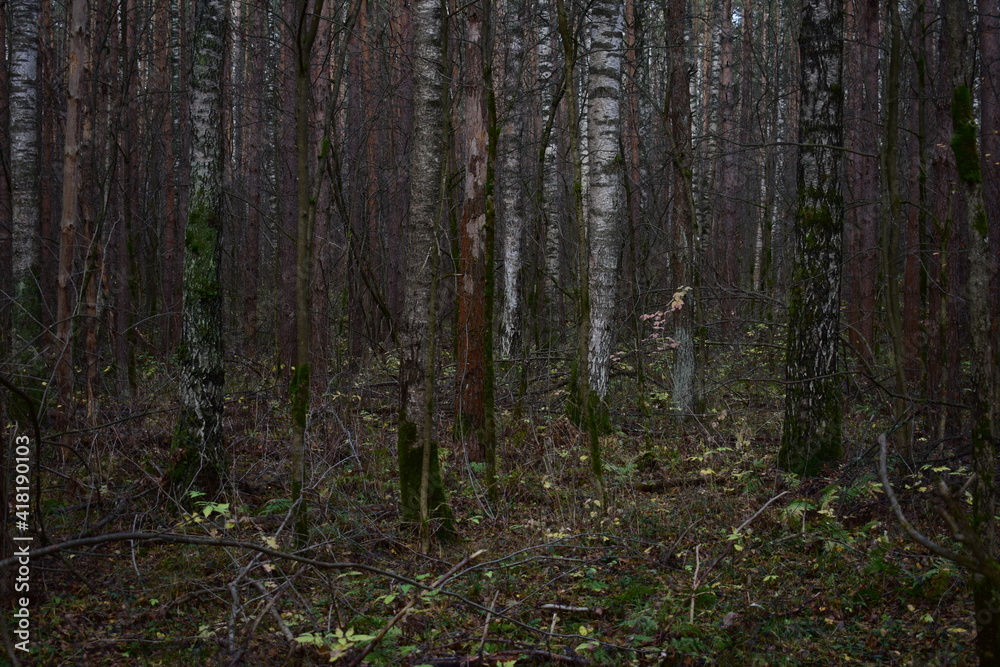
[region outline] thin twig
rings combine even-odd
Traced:
[[[888,478],[887,467],[887,440],[885,434],[880,434],[879,439],[880,452],[879,457],[879,472],[881,481],[895,516],[906,532],[913,540],[936,555],[974,570],[978,570],[978,564],[970,558],[941,546],[921,534],[906,518],[894,493]]]
[[[483,649],[485,645],[496,601],[500,591],[496,590],[490,604],[489,611],[487,615],[480,643],[476,653],[482,661]]]

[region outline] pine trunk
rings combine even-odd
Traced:
[[[64,137],[62,207],[60,226],[56,302],[57,361],[55,376],[59,402],[63,408],[58,412],[57,429],[67,431],[69,415],[73,412],[73,356],[72,338],[75,291],[72,275],[76,258],[76,238],[80,212],[81,167],[80,162],[83,128],[82,74],[86,58],[86,0],[72,0],[70,7],[67,96],[67,104]]]
[[[952,134],[950,143],[961,187],[960,196],[964,199],[969,247],[969,274],[966,294],[969,306],[971,345],[970,356],[972,396],[971,432],[974,479],[972,490],[972,526],[988,554],[996,559],[998,542],[995,529],[996,499],[996,465],[998,378],[998,360],[991,316],[990,290],[994,272],[994,260],[989,253],[989,225],[983,191],[983,179],[972,93],[972,54],[967,41],[968,12],[965,0],[942,0],[941,6],[950,61]],[[972,584],[977,632],[976,645],[981,666],[1000,664],[1000,591],[987,577],[973,573]]]
[[[673,204],[670,211],[672,244],[670,256],[671,288],[681,294],[680,301],[672,300],[673,338],[678,344],[674,351],[672,370],[672,401],[675,409],[682,414],[694,413],[698,399],[695,390],[694,310],[694,245],[696,213],[692,179],[693,151],[691,133],[691,104],[684,24],[688,2],[673,2],[668,4],[667,15],[669,74],[666,102],[670,184]]]
[[[464,196],[459,230],[458,307],[457,353],[455,410],[457,435],[465,444],[468,460],[475,462],[486,462],[482,436],[485,425],[485,358],[484,351],[485,329],[484,295],[486,290],[486,180],[488,143],[486,93],[482,75],[482,16],[475,4],[468,12],[465,66],[463,124],[465,165]]]

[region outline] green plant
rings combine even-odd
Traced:
[[[315,646],[323,653],[329,653],[329,663],[335,662],[357,645],[372,641],[375,637],[371,635],[356,634],[353,628],[349,628],[345,631],[339,628],[331,634],[305,633],[295,638],[297,642]]]

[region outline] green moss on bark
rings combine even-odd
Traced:
[[[974,119],[972,96],[970,89],[966,86],[959,86],[954,89],[952,103],[953,135],[951,141],[951,145],[956,161],[956,166],[960,178],[968,184],[981,183],[982,179],[980,162],[977,144],[977,135],[978,129]]]
[[[804,476],[816,476],[826,464],[839,460],[843,455],[841,428],[841,415],[839,390],[834,382],[827,382],[818,399],[814,395],[810,396],[816,403],[809,412],[811,423],[801,423],[805,420],[784,419],[782,439],[778,457],[779,466],[788,471]],[[793,395],[785,401],[791,400],[803,402],[811,399],[799,388],[789,387],[788,391]]]
[[[398,431],[397,449],[400,475],[401,517],[403,522],[420,524],[420,494],[423,460],[423,447],[419,437],[419,431],[416,424],[403,416],[400,420]],[[448,540],[454,537],[453,516],[448,503],[441,477],[437,443],[432,439],[431,443],[428,491],[428,500],[429,518],[437,524],[432,530],[437,539]]]
[[[290,386],[291,405],[291,411],[294,424],[301,429],[305,429],[309,401],[310,367],[308,362],[297,367],[293,374]]]
[[[169,472],[169,478],[176,500],[189,510],[193,505],[192,492],[204,493],[203,500],[216,498],[223,489],[223,475],[219,466],[219,462],[214,460],[209,452],[202,452],[200,432],[201,424],[190,411],[183,410],[172,438],[172,456],[173,464]]]
[[[193,206],[189,214],[185,232],[185,298],[211,299],[218,297],[219,289],[215,274],[217,235],[217,220],[215,214],[204,203]]]

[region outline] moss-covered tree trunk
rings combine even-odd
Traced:
[[[175,463],[172,478],[176,494],[183,500],[192,490],[214,498],[228,482],[228,468],[225,458],[222,433],[224,372],[222,327],[223,323],[220,278],[221,248],[219,237],[222,228],[223,196],[222,90],[224,67],[224,35],[227,6],[226,0],[207,0],[196,4],[191,102],[192,130],[190,191],[185,240],[182,341],[179,350],[180,382],[179,390],[180,414],[174,437]]]
[[[306,543],[308,535],[307,508],[302,492],[305,485],[305,434],[310,401],[310,355],[311,349],[310,312],[313,245],[313,218],[311,204],[309,113],[310,109],[310,75],[311,53],[318,29],[324,0],[315,0],[311,13],[309,0],[298,0],[296,4],[295,45],[296,67],[295,128],[297,160],[297,192],[296,275],[295,286],[296,362],[290,389],[292,424],[292,438],[290,455],[292,472],[291,495],[295,515],[294,526],[297,544],[301,547]]]
[[[799,46],[801,61],[800,149],[798,171],[799,206],[793,228],[795,259],[789,298],[785,410],[779,464],[787,470],[804,475],[816,475],[824,464],[842,457],[840,384],[836,377],[839,336],[841,249],[843,217],[840,170],[843,124],[842,54],[843,14],[842,0],[803,0]]]
[[[996,513],[996,464],[998,380],[999,363],[991,318],[990,288],[995,270],[994,258],[989,254],[989,224],[983,192],[983,181],[972,92],[973,58],[967,41],[968,9],[964,0],[942,0],[941,6],[951,66],[950,74],[953,91],[951,106],[952,128],[951,146],[965,204],[969,249],[969,275],[966,295],[969,307],[971,343],[970,360],[973,390],[970,394],[974,481],[973,490],[972,525],[984,548],[996,559],[998,545],[994,517]],[[972,583],[977,633],[977,650],[981,665],[1000,665],[1000,590],[981,574],[972,574]]]
[[[399,465],[402,521],[419,523],[425,547],[430,535],[451,533],[451,517],[440,475],[437,445],[433,438],[433,400],[436,333],[436,274],[438,262],[437,231],[442,212],[442,194],[447,178],[442,169],[443,133],[447,116],[447,92],[443,85],[442,65],[445,41],[443,37],[441,0],[418,0],[414,6],[414,95],[413,108],[414,118],[410,166],[409,215],[405,225],[402,246],[406,251],[404,285],[405,301],[400,331],[400,406],[397,444]]]

